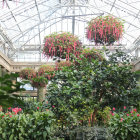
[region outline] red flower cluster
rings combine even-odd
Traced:
[[[22,109],[17,107],[18,108],[13,108],[12,110],[15,114],[16,116],[17,113],[22,111]]]
[[[129,112],[132,114],[127,114],[129,113],[125,114],[127,117],[131,116],[132,118],[135,114],[135,116],[140,117],[140,114],[137,113],[137,109],[135,108]],[[113,117],[115,114],[111,111],[110,110],[110,115],[111,113]],[[123,122],[124,119],[122,118],[121,117],[120,122]],[[114,112],[116,110],[114,106],[112,109]],[[126,108],[126,106],[124,106],[124,111]]]

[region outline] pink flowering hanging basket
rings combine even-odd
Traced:
[[[50,65],[44,65],[40,66],[40,68],[38,70],[38,76],[42,76],[48,79],[49,80],[54,77],[54,75],[55,67]]]
[[[106,17],[101,16],[97,18],[91,20],[88,24],[86,35],[87,39],[91,41],[94,41],[97,46],[97,44],[102,45],[110,45],[114,44],[115,41],[119,41],[119,40],[122,36],[123,35],[124,27],[123,23],[120,19],[116,18],[115,18],[112,16],[104,16]]]
[[[59,61],[61,62],[56,62],[55,65],[55,70],[62,70],[63,67],[69,67],[73,64],[69,61]]]
[[[29,80],[33,78],[34,76],[35,78],[36,72],[35,73],[34,69],[30,68],[26,68],[20,71],[20,77],[23,79]]]
[[[96,49],[92,48],[93,49],[87,48],[82,50],[84,51],[82,52],[83,56],[87,58],[88,61],[92,61],[93,58],[94,60],[97,59],[100,61],[103,61],[104,57],[103,59],[103,55],[102,52]]]
[[[50,35],[45,37],[45,44],[43,50],[43,52],[46,57],[57,58],[63,59],[70,60],[70,54],[74,54],[77,58],[79,56],[82,48],[82,44],[79,40],[78,37],[75,36],[70,33],[66,32],[61,32],[63,33],[54,33]]]

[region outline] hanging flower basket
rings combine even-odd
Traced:
[[[56,70],[62,70],[63,67],[67,67],[71,66],[72,63],[69,61],[59,61],[61,62],[56,62],[55,66],[56,65],[55,71]]]
[[[32,78],[31,82],[32,86],[37,88],[42,87],[46,87],[46,86],[48,83],[48,79],[42,76],[39,76],[37,75],[33,78]]]
[[[33,78],[34,76],[35,78],[36,72],[35,73],[34,69],[30,68],[26,68],[22,70],[21,69],[20,76],[21,78],[27,80],[29,80]]]
[[[101,61],[103,60],[103,57],[100,51],[93,48],[94,49],[86,48],[88,49],[84,49],[82,53],[84,56],[85,57],[89,60],[87,61],[91,61],[93,58],[94,60],[97,59]]]
[[[40,67],[36,73],[36,75],[33,79],[32,77],[32,85],[35,87],[44,87],[48,84],[48,80],[49,80],[55,76],[54,71],[55,70],[54,66],[48,65],[44,65],[40,66]]]
[[[45,43],[44,47],[43,52],[45,56],[53,58],[52,57],[58,58],[65,59],[69,61],[70,57],[70,55],[71,53],[75,55],[77,57],[79,56],[82,48],[82,44],[79,40],[78,37],[75,36],[70,33],[64,32],[62,33],[54,33],[50,35],[45,37]]]
[[[43,65],[39,68],[38,72],[38,76],[42,76],[48,79],[49,80],[54,77],[54,73],[55,69],[54,66],[48,65]]]
[[[101,16],[100,17],[93,19],[88,23],[87,31],[86,35],[87,39],[91,40],[89,41],[94,41],[96,45],[97,44],[106,45],[110,45],[114,43],[114,42],[119,40],[122,36],[124,30],[124,26],[122,21],[120,19],[116,18],[115,18],[112,16],[104,16],[106,17]]]

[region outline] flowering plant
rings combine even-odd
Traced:
[[[33,78],[33,76],[34,78],[36,74],[34,70],[35,69],[30,68],[26,68],[22,70],[21,69],[20,76],[23,80],[24,79],[28,80]]]
[[[44,112],[40,111],[35,111],[32,113],[19,113],[15,114],[15,112],[22,110],[19,108],[13,108],[14,113],[11,111],[6,112],[8,113],[0,112],[0,136],[1,140],[14,140],[21,139],[19,140],[28,139],[26,140],[31,139],[31,140],[38,139],[38,140],[41,139],[47,140],[51,138],[52,137],[53,125],[54,124],[53,113],[49,110]]]
[[[20,113],[22,110],[23,109],[16,107],[17,108],[13,108],[9,107],[7,112],[5,113],[1,111],[3,110],[1,110],[0,114],[0,118],[10,117],[10,119],[13,115],[17,115],[19,111]],[[1,108],[2,109],[2,105]]]
[[[125,112],[126,108],[125,106],[124,108],[124,112],[116,113],[114,108],[112,113],[111,111],[112,117],[109,123],[110,127],[110,130],[115,139],[122,140],[138,140],[140,137],[140,132],[139,134],[140,126],[140,115],[137,111],[137,109],[132,109],[132,110],[127,112],[126,110]]]
[[[100,51],[93,48],[94,49],[86,48],[88,49],[84,49],[82,52],[82,53],[84,56],[85,57],[89,60],[87,61],[91,61],[93,59],[97,59],[101,61],[102,59],[103,61],[103,57]]]
[[[122,36],[123,30],[124,32],[124,27],[123,22],[118,19],[119,18],[115,18],[112,16],[104,16],[106,17],[101,16],[91,20],[88,24],[87,30],[87,34],[86,35],[89,40],[94,40],[95,42],[95,44],[110,45],[114,43],[114,42],[119,40]]]
[[[61,62],[56,62],[55,66],[56,64],[56,68],[54,69],[58,70],[62,70],[63,67],[68,67],[72,65],[73,64],[69,61],[59,61]]]
[[[70,33],[66,32],[61,32],[63,33],[54,33],[50,35],[45,37],[45,43],[44,47],[43,52],[47,57],[56,57],[68,60],[70,59],[70,53],[74,54],[77,58],[79,55],[82,47],[82,43],[79,41],[78,37],[75,36]]]
[[[35,87],[45,87],[48,82],[48,80],[49,80],[54,77],[54,67],[52,66],[47,65],[44,65],[40,66],[40,67],[37,72],[35,76],[35,77],[32,78],[32,85]]]
[[[55,70],[54,66],[48,65],[44,65],[40,66],[40,68],[38,70],[38,76],[43,76],[48,79],[50,80],[52,76],[53,78],[54,76],[54,70]]]

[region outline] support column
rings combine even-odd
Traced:
[[[7,70],[4,68],[2,68],[2,75],[3,77],[6,73],[7,75]]]
[[[0,77],[2,77],[2,66],[0,64]]]
[[[43,102],[45,100],[46,88],[47,87],[38,87],[37,90],[37,101],[39,102]]]

